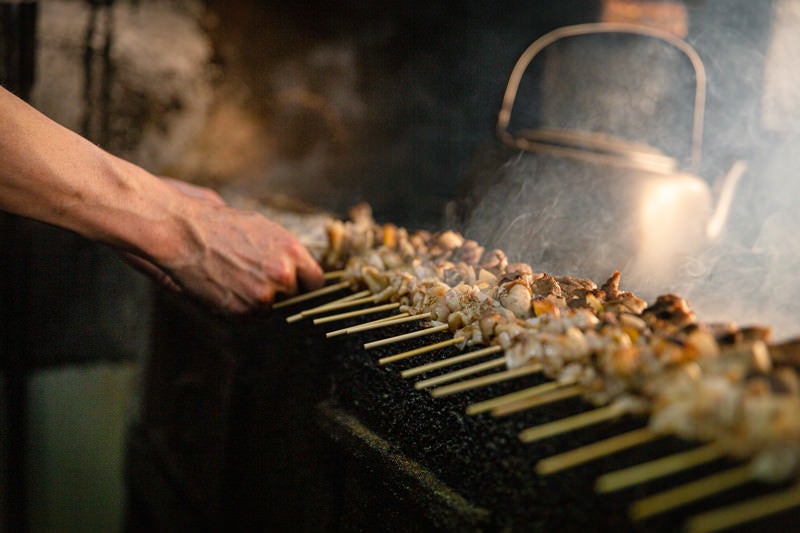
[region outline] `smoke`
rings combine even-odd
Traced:
[[[751,125],[750,130],[739,128],[736,144],[749,143],[751,166],[739,187],[723,234],[703,253],[683,264],[679,277],[669,287],[686,296],[703,319],[769,325],[776,340],[800,335],[800,183],[797,170],[800,166],[800,92],[796,52],[800,47],[800,3],[796,0],[779,0],[774,3],[762,59],[758,54],[758,46],[752,46],[753,39],[739,38],[737,47],[733,51],[745,65],[741,82],[728,86],[724,101],[728,102],[726,120],[733,123],[737,116],[753,115],[740,123]],[[753,108],[737,109],[736,101],[752,102]],[[759,77],[753,75],[758,64],[763,64],[763,75]],[[721,160],[722,147],[710,154]],[[722,146],[735,134],[727,131]],[[735,54],[728,62],[734,65]]]
[[[641,199],[647,195],[631,193],[641,184],[637,176],[535,154],[495,150],[468,179],[473,183],[472,194],[463,204],[462,229],[466,236],[508,252],[510,259],[529,262],[535,270],[586,277],[600,283],[615,270],[621,270],[623,287],[651,301],[658,295],[671,292],[686,298],[701,321],[767,325],[772,328],[774,341],[800,335],[800,177],[800,94],[793,54],[800,46],[800,0],[777,0],[772,17],[752,13],[750,3],[739,3],[724,14],[719,6],[704,4],[689,18],[695,21],[694,42],[709,72],[704,158],[699,177],[707,184],[709,210],[720,193],[718,179],[739,159],[748,160],[748,170],[738,184],[721,234],[695,248],[665,252],[685,235],[679,223],[661,231],[663,255],[644,269],[636,262],[642,237],[637,231],[638,219],[630,214],[643,206],[625,202],[626,195]],[[591,112],[593,101],[574,98],[579,86],[571,82],[548,86],[547,66],[540,67],[546,82],[527,107],[560,119],[568,127],[598,131],[611,126],[613,134],[660,147],[681,160],[687,134],[667,136],[664,131],[681,131],[682,121],[669,114],[677,108],[673,100],[658,108],[666,84],[685,92],[687,78],[673,80],[651,60],[650,93],[619,85],[594,85],[607,88],[606,107],[619,113],[611,121]],[[696,209],[675,210],[669,205],[658,207],[655,220],[682,218],[703,233],[712,213]],[[592,55],[588,54],[569,64],[582,76],[591,72]],[[620,58],[636,56],[619,48],[615,53]],[[647,251],[651,258],[660,251],[654,248]],[[613,205],[614,211],[604,211],[604,206]],[[536,127],[532,117],[522,117]]]
[[[797,170],[800,166],[800,138],[790,135],[764,154],[762,164],[756,175],[751,175],[742,189],[727,224],[725,233],[710,247],[682,265],[680,273],[669,287],[672,291],[685,296],[703,319],[711,321],[728,321],[763,324],[772,327],[774,339],[780,339],[800,335],[800,209],[800,182],[797,178]]]

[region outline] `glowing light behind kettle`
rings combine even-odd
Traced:
[[[674,275],[676,266],[688,255],[700,249],[706,242],[706,227],[711,211],[711,196],[707,186],[702,180],[679,175],[679,179],[664,179],[651,182],[642,195],[641,205],[638,206],[640,224],[638,254],[633,265],[631,274],[644,286],[656,288]]]

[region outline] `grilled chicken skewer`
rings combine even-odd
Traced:
[[[331,245],[325,266],[343,270],[341,277],[352,289],[367,288],[377,302],[395,302],[410,315],[429,313],[433,327],[443,326],[467,346],[501,346],[508,370],[538,364],[546,376],[561,383],[573,383],[594,406],[613,405],[615,413],[637,413],[650,415],[649,431],[719,444],[733,457],[754,457],[759,461],[761,478],[784,478],[795,473],[800,452],[800,420],[796,420],[800,399],[795,364],[772,369],[771,350],[790,362],[791,346],[769,347],[769,329],[699,323],[686,302],[675,295],[662,295],[651,305],[619,288],[619,272],[599,288],[589,280],[538,273],[526,264],[509,264],[502,251],[488,251],[453,232],[409,232],[391,225],[377,226],[363,213],[352,222],[334,224],[330,230]]]

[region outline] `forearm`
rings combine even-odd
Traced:
[[[135,165],[113,156],[74,133],[52,121],[0,87],[0,209],[72,230],[88,238],[112,245],[133,255],[135,263],[168,287],[186,289],[197,297],[225,310],[242,312],[270,303],[278,294],[292,294],[300,288],[313,289],[323,283],[321,270],[309,253],[288,231],[256,213],[231,209],[212,194],[182,193],[175,187]]]
[[[178,192],[141,168],[114,157],[71,131],[57,124],[4,90],[0,88],[0,208],[15,213],[72,230],[88,238],[104,242],[161,260],[168,259],[169,248],[177,242],[176,235],[182,231],[179,226],[181,205]]]

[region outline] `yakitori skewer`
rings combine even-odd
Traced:
[[[381,321],[374,321],[370,323],[356,325],[346,329],[346,333],[349,334],[357,333],[370,330],[415,321],[425,320],[430,317],[430,313],[423,313],[411,315],[407,312],[403,312],[386,318]]]
[[[542,459],[536,464],[536,472],[541,475],[549,475],[616,453],[620,452],[632,447],[649,443],[661,437],[647,428],[640,428],[577,448]]]
[[[334,284],[325,286],[319,289],[298,295],[276,303],[272,306],[273,309],[277,309],[303,302],[318,297],[333,293],[346,288],[350,285],[350,281],[344,281]]]
[[[721,492],[740,486],[754,480],[750,464],[741,465],[673,488],[636,501],[630,507],[630,515],[633,520],[638,521],[657,515]]]
[[[415,384],[415,388],[419,390],[450,382],[485,371],[505,366],[505,360],[501,357],[466,367],[443,374],[420,381]]]
[[[501,417],[510,415],[525,410],[539,407],[579,396],[584,393],[584,388],[578,385],[564,384],[556,382],[551,382],[540,385],[543,389],[548,386],[548,390],[538,395],[509,403],[496,407],[491,410],[491,415],[495,417]]]
[[[444,325],[433,326],[428,328],[375,341],[364,344],[364,349],[370,349],[395,343],[445,331],[449,329],[448,325],[444,324]]]
[[[622,414],[619,409],[613,405],[609,405],[540,425],[527,428],[519,433],[519,439],[523,442],[530,443],[550,437],[554,436],[618,418]]]
[[[347,304],[356,300],[366,297],[370,294],[370,291],[366,290],[354,293],[332,301],[295,314],[287,317],[286,320],[288,323],[292,323],[317,313],[323,313],[328,311],[334,306],[342,304]]]
[[[557,382],[548,382],[492,398],[469,405],[466,409],[466,414],[471,415],[475,415],[493,410],[499,407],[538,396],[559,388],[560,384]]]
[[[395,309],[399,307],[400,303],[388,303],[366,308],[313,319],[313,324],[316,325],[328,323],[347,319],[386,311]]]
[[[607,473],[597,478],[595,488],[597,492],[604,493],[620,490],[634,485],[643,483],[707,463],[724,457],[724,451],[717,445],[712,443],[690,450],[670,455],[626,468]]]
[[[402,312],[386,317],[381,318],[357,325],[331,331],[326,333],[327,338],[371,330],[420,319],[416,316],[410,317],[408,312]]]
[[[370,296],[364,296],[361,292],[356,294],[362,294],[359,298],[348,297],[337,300],[334,302],[292,315],[286,318],[286,323],[291,323],[316,315],[369,303],[374,303],[374,299]],[[368,293],[370,291],[364,291]]]
[[[383,365],[395,362],[426,353],[454,345],[464,341],[464,338],[458,336],[446,340],[421,347],[378,359],[379,364]]]
[[[339,279],[345,276],[347,272],[344,268],[339,270],[335,270],[326,272],[322,275],[325,280]]]
[[[363,290],[318,306],[300,312],[287,318],[287,321],[296,320],[296,317],[305,318],[337,310],[364,304],[367,303],[375,303],[374,299],[369,290]]]
[[[793,416],[797,393],[786,394],[768,379],[771,353],[767,348],[768,328],[724,329],[698,322],[686,301],[674,295],[662,295],[652,305],[619,288],[619,272],[599,288],[589,280],[538,273],[525,264],[509,265],[501,251],[485,253],[452,232],[414,235],[390,226],[379,227],[364,219],[353,224],[354,234],[333,239],[330,268],[348,264],[346,276],[353,286],[362,282],[375,294],[376,301],[402,301],[401,310],[410,314],[429,311],[436,327],[368,344],[373,347],[426,334],[437,327],[468,339],[468,344],[501,344],[509,370],[542,363],[554,390],[537,396],[504,401],[490,409],[495,417],[584,394],[595,405],[606,405],[625,393],[636,403],[637,412],[651,412],[651,426],[662,432],[674,431],[686,438],[709,438],[694,428],[718,428],[712,437],[722,442],[735,435],[753,441],[752,454],[775,442],[791,446],[797,430]],[[753,398],[768,403],[790,424],[769,428],[775,435],[773,442],[747,433],[763,426],[743,420],[718,420],[717,408],[701,403],[717,394],[746,406]],[[432,394],[442,396],[509,378],[500,372],[433,389]],[[785,389],[798,390],[791,379]],[[346,263],[348,254],[356,260]],[[697,393],[684,393],[696,387]]]
[[[502,347],[496,345],[480,349],[460,355],[429,363],[408,369],[401,372],[401,377],[406,378],[413,377],[427,372],[473,360],[502,351]]]
[[[685,523],[685,530],[689,533],[713,533],[734,527],[800,506],[800,485],[795,485],[790,488],[705,512],[693,516]]]
[[[541,372],[542,366],[538,364],[530,364],[512,369],[499,372],[444,386],[434,389],[430,391],[433,397],[439,398],[505,381]]]

